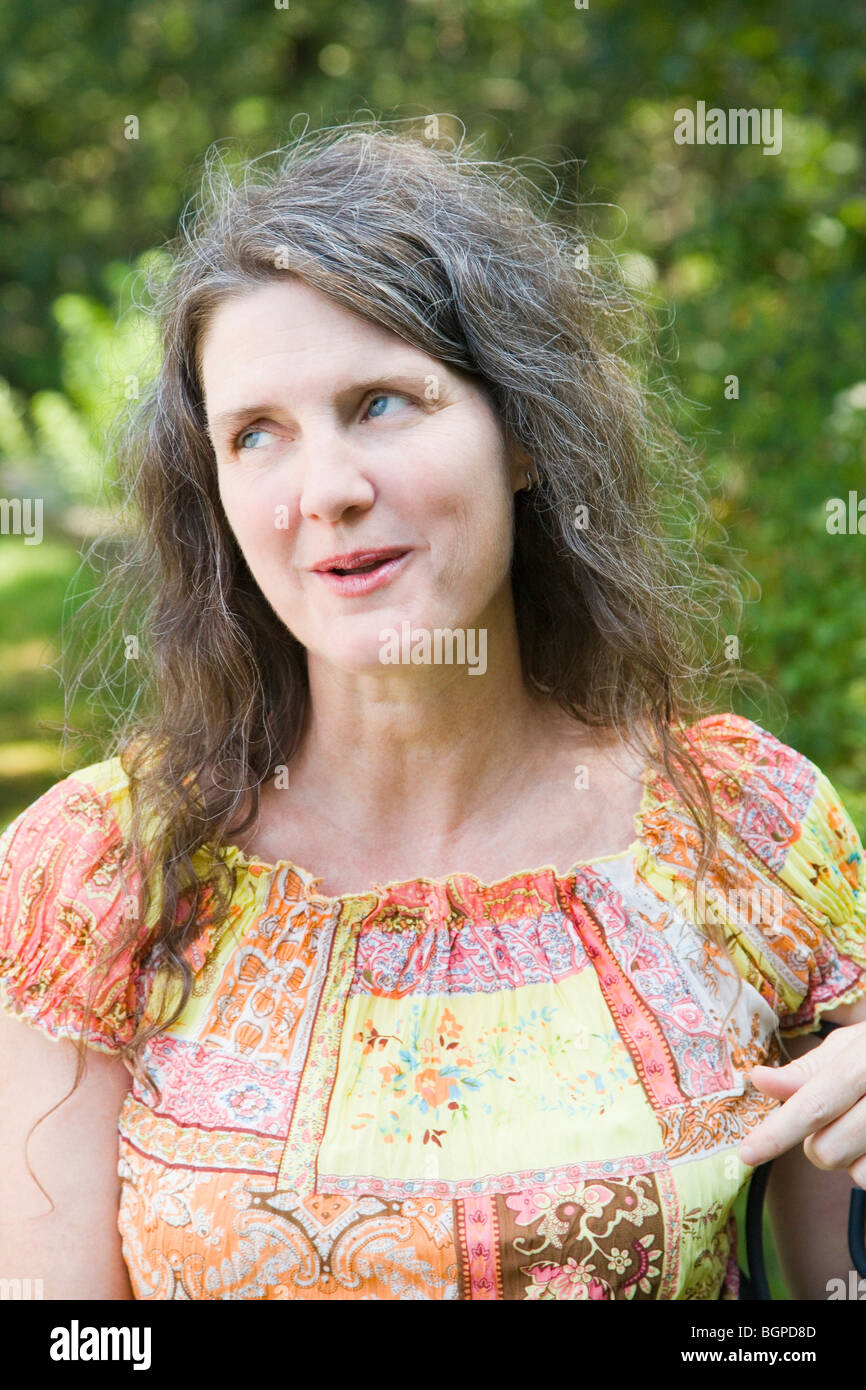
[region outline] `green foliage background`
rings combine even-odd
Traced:
[[[714,5],[589,0],[586,10],[564,0],[286,0],[286,9],[264,0],[121,0],[121,4],[1,0],[0,17],[10,38],[0,59],[4,241],[0,319],[0,494],[44,497],[46,534],[39,547],[0,535],[0,670],[0,819],[4,824],[62,774],[58,734],[64,703],[57,671],[61,614],[75,608],[89,581],[78,570],[78,547],[102,516],[105,428],[148,341],[131,293],[130,272],[172,234],[208,144],[227,138],[254,155],[286,140],[301,112],[315,128],[367,108],[386,118],[449,114],[485,142],[488,155],[525,156],[553,165],[574,154],[582,160],[579,189],[633,280],[656,297],[671,374],[683,394],[682,427],[701,443],[716,510],[754,579],[740,659],[780,694],[789,719],[751,704],[740,708],[816,761],[834,781],[863,834],[866,823],[866,536],[827,534],[825,504],[829,497],[866,496],[866,195],[863,122],[866,63],[861,2]],[[673,112],[700,100],[710,106],[782,109],[783,152],[767,157],[759,147],[676,145]],[[71,712],[99,746],[99,701]],[[739,399],[724,399],[724,378],[739,377]],[[137,141],[123,135],[130,114],[140,121]],[[536,176],[550,192],[554,182],[539,164]]]

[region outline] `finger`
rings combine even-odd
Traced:
[[[767,1117],[748,1137],[739,1150],[743,1162],[753,1164],[774,1158],[829,1124],[857,1103],[866,1092],[866,1063],[862,1057],[863,1047],[846,1048],[835,1060],[831,1067],[824,1063],[818,1071],[813,1060],[822,1049],[816,1049],[797,1060],[798,1067],[804,1069],[808,1077],[780,1108]]]
[[[826,1038],[823,1043],[782,1066],[774,1067],[759,1065],[752,1068],[749,1074],[753,1084],[760,1089],[778,1095],[782,1089],[803,1086],[813,1078],[823,1077],[831,1088],[828,1094],[836,1094],[841,1101],[848,1097],[845,1109],[866,1093],[866,1032],[858,1026],[837,1029]]]
[[[808,1159],[817,1167],[824,1170],[847,1169],[866,1156],[866,1096],[833,1122],[810,1135],[804,1143],[804,1151]]]
[[[841,1050],[856,1039],[850,1036],[845,1037],[846,1030],[840,1028],[833,1031],[817,1046],[804,1055],[777,1066],[757,1065],[750,1070],[749,1077],[753,1084],[762,1091],[778,1097],[785,1093],[790,1094],[830,1062],[836,1063]],[[866,1035],[859,1040],[862,1047],[866,1041]]]
[[[853,1182],[860,1187],[866,1189],[866,1155],[864,1155],[848,1168],[848,1172]]]
[[[797,1068],[797,1062],[792,1062],[789,1067],[779,1068],[760,1066],[753,1068],[749,1074],[749,1079],[755,1087],[765,1093],[778,1098],[787,1098],[809,1079],[807,1074]]]

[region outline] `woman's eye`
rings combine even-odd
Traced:
[[[387,402],[396,402],[403,405],[411,405],[411,399],[398,393],[383,392],[372,398],[367,409],[367,415],[372,418],[382,418],[388,413],[394,413],[393,410],[387,413]],[[237,438],[236,444],[240,452],[250,452],[255,451],[263,447],[260,443],[250,442],[259,440],[263,437],[272,437],[272,432],[262,427],[252,427],[243,431]]]
[[[252,438],[258,436],[271,434],[269,431],[259,428],[254,428],[243,432],[238,438],[238,445],[242,451],[246,451],[246,442]]]
[[[366,413],[373,418],[380,418],[384,415],[384,411],[375,409],[378,403],[388,401],[397,401],[407,405],[409,401],[407,397],[393,393],[382,393],[373,397]]]

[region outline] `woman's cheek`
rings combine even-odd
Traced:
[[[245,553],[248,545],[269,546],[276,536],[285,533],[288,517],[288,509],[278,496],[266,495],[256,488],[255,481],[247,477],[232,477],[230,481],[220,481],[220,495],[226,516],[238,541]]]

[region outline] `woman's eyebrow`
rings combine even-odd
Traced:
[[[362,380],[357,380],[335,393],[336,400],[377,387],[390,386],[418,389],[424,387],[432,379],[438,391],[444,384],[444,375],[436,372],[425,372],[420,369],[416,371],[383,371]],[[235,407],[215,414],[212,423],[212,431],[220,435],[232,433],[250,419],[281,412],[286,407],[277,401],[263,401]]]

